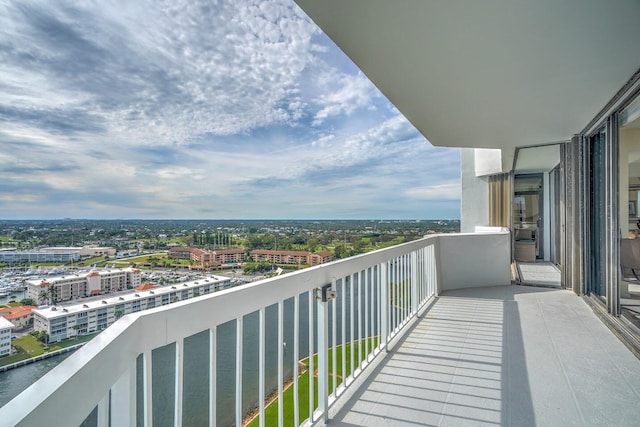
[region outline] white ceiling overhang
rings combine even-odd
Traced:
[[[620,0],[613,2],[602,0],[402,0],[295,0],[302,8],[431,143],[441,146],[503,148],[567,140],[574,134],[580,132],[640,67],[640,0]]]

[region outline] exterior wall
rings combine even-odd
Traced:
[[[244,261],[245,254],[243,249],[233,249],[231,250],[226,250],[212,251],[215,258],[215,261],[219,262],[223,264],[240,263]]]
[[[491,230],[487,227],[481,227],[478,234],[455,234],[439,236],[439,281],[438,292],[443,291],[464,288],[504,285],[509,285],[511,281],[510,258],[510,234],[507,229],[501,229],[500,234],[488,234]]]
[[[10,354],[11,350],[11,332],[13,325],[12,323],[0,316],[0,357],[5,356]]]
[[[175,248],[171,248],[168,253],[168,257],[170,258],[181,259],[191,259],[191,249],[189,248],[181,248],[177,247]]]
[[[485,226],[489,224],[489,208],[488,204],[489,198],[488,181],[488,177],[480,177],[476,176],[475,156],[475,149],[463,148],[461,151],[461,185],[462,189],[461,200],[461,232],[466,233],[473,232],[476,226]]]
[[[5,262],[9,263],[18,262],[68,262],[77,261],[80,259],[80,255],[78,251],[68,252],[40,252],[18,251],[0,251],[0,262]]]
[[[178,247],[174,248],[171,248],[168,253],[169,258],[185,259],[189,259],[199,263],[205,266],[218,266],[221,264],[227,264],[240,263],[244,261],[244,250],[240,249],[231,249],[212,251],[203,250],[198,248],[189,248]]]
[[[28,296],[39,304],[44,303],[44,299],[40,298],[40,294],[44,289],[51,296],[50,286],[53,286],[57,301],[67,301],[92,295],[92,293],[107,293],[127,289],[131,289],[135,288],[141,284],[140,270],[130,268],[122,269],[95,271],[88,274],[64,276],[48,278],[46,281],[35,280],[27,281],[28,291]]]
[[[90,257],[107,255],[108,256],[113,256],[117,254],[115,248],[109,247],[90,246],[78,247],[55,247],[43,248],[39,251],[53,253],[75,252],[79,252],[81,257],[85,256]]]
[[[31,322],[33,318],[32,310],[37,307],[31,306],[21,306],[19,307],[9,307],[0,309],[0,316],[12,323],[13,327],[12,330],[17,331],[29,327]]]
[[[258,249],[251,251],[251,257],[253,261],[258,262],[263,261],[281,264],[302,264],[317,265],[331,260],[331,255],[326,252],[319,254],[301,251],[282,251]]]
[[[54,342],[103,330],[124,315],[211,293],[230,286],[230,279],[217,277],[215,280],[201,279],[197,281],[154,289],[147,291],[140,291],[114,298],[61,307],[52,307],[33,311],[34,319],[34,329],[46,331],[49,336],[49,342]]]

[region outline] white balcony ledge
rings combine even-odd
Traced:
[[[379,358],[377,365],[359,378],[351,389],[351,396],[345,396],[329,411],[330,425],[367,426],[408,425],[469,426],[492,425],[517,426],[599,425],[634,426],[640,419],[640,362],[593,313],[582,299],[569,291],[515,286],[502,286],[446,291],[415,322],[385,358]]]

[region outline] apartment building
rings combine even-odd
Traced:
[[[264,261],[276,264],[284,264],[301,265],[299,264],[317,265],[331,261],[332,257],[332,253],[328,251],[318,253],[314,253],[305,251],[283,251],[273,250],[255,249],[257,250],[252,250],[250,254],[253,261],[258,262]]]
[[[244,250],[240,249],[229,249],[207,250],[198,248],[184,247],[174,247],[169,250],[168,254],[169,258],[182,259],[186,259],[191,260],[203,267],[219,267],[225,265],[241,264],[244,260]]]
[[[28,292],[28,296],[39,304],[50,302],[54,299],[58,302],[127,289],[133,289],[141,284],[141,271],[134,268],[124,268],[122,269],[113,269],[95,270],[88,273],[79,273],[26,281]]]
[[[238,264],[244,262],[245,258],[245,253],[243,249],[221,249],[212,251],[214,261],[219,262],[223,265],[228,264]]]
[[[229,287],[232,279],[222,276],[209,276],[209,277],[185,283],[162,287],[152,287],[144,286],[145,291],[137,290],[131,293],[115,297],[95,300],[79,304],[60,306],[54,306],[33,310],[34,324],[34,330],[46,331],[49,337],[49,342],[55,342],[65,339],[103,330],[124,315],[137,312],[207,294]]]
[[[103,247],[95,245],[87,245],[80,247],[48,247],[39,249],[41,252],[54,253],[79,252],[81,257],[111,256],[116,256],[116,249],[112,247]]]
[[[0,316],[0,357],[9,355],[11,351],[11,333],[13,326],[11,322]]]
[[[7,263],[18,263],[22,262],[27,263],[50,262],[61,262],[65,263],[70,262],[74,262],[80,260],[80,251],[76,250],[68,250],[51,252],[39,251],[19,251],[7,250],[5,251],[0,251],[0,262]]]

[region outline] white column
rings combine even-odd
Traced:
[[[105,395],[99,402],[97,406],[97,427],[108,427],[109,423],[109,390]]]
[[[216,399],[216,379],[217,373],[216,350],[216,327],[209,330],[209,367],[210,371],[209,380],[209,425],[215,427],[216,425],[216,412],[217,408]]]
[[[150,350],[143,353],[144,379],[144,388],[143,386],[144,394],[144,411],[145,415],[144,420],[144,427],[153,427],[152,408],[153,404],[152,391],[152,351]]]
[[[110,414],[112,426],[118,426],[135,425],[136,421],[136,363],[134,359],[133,364],[120,377],[111,388],[111,397]]]
[[[243,356],[243,317],[241,316],[236,319],[236,374],[235,376],[236,382],[235,417],[236,421],[236,426],[241,426],[243,413],[242,408],[242,396],[243,392],[242,387],[242,376],[243,366],[242,362]]]
[[[183,339],[179,339],[176,341],[175,354],[175,395],[174,426],[179,427],[182,425],[183,389],[183,383],[184,365],[183,361],[184,347],[183,349],[184,343]]]
[[[381,309],[380,311],[381,339],[386,351],[388,351],[388,323],[389,311],[388,288],[388,282],[387,263],[385,262],[380,264],[381,270],[381,286],[380,299]]]

